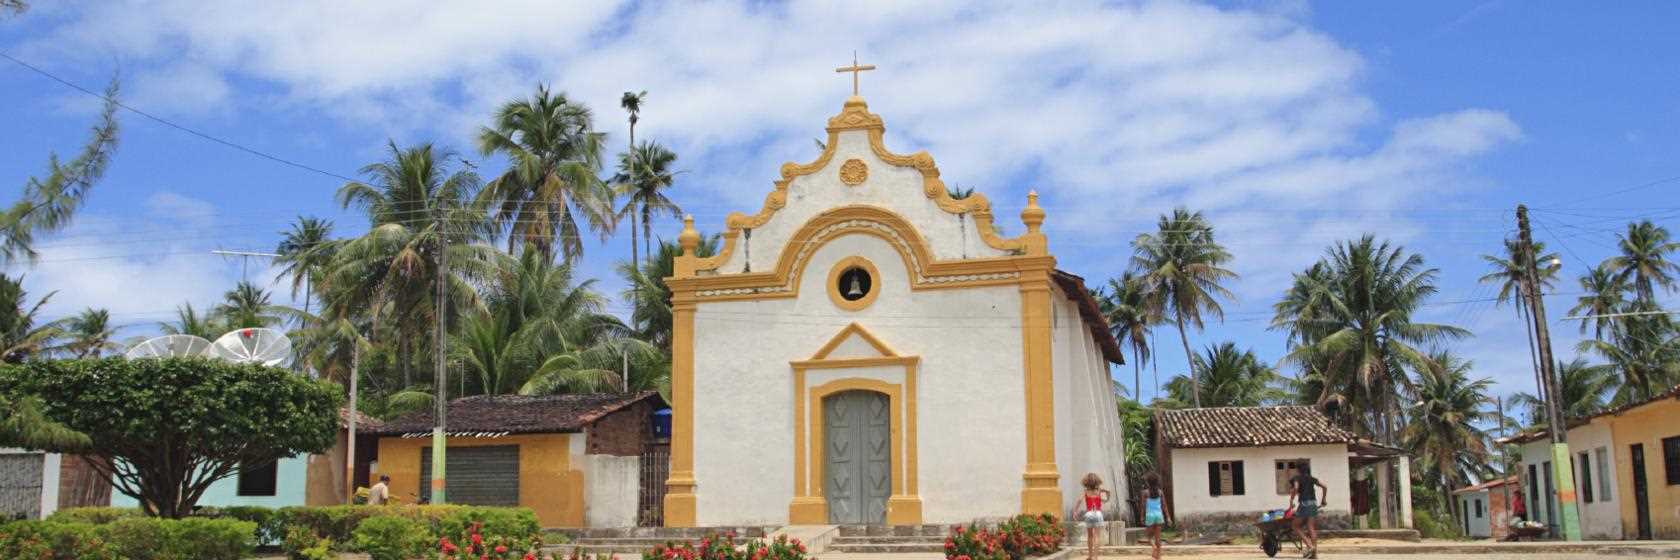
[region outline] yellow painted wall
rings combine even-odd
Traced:
[[[532,434],[507,436],[496,438],[448,438],[449,448],[506,445],[520,445],[519,504],[534,510],[540,522],[546,527],[583,527],[585,506],[583,473],[571,465],[570,434]],[[387,475],[391,477],[390,488],[392,497],[402,503],[413,503],[419,495],[421,450],[430,446],[431,437],[415,438],[384,437],[379,440],[379,468],[372,476]]]
[[[1662,439],[1680,436],[1680,401],[1673,399],[1662,399],[1607,418],[1610,422],[1618,470],[1617,485],[1617,498],[1622,501],[1620,507],[1624,538],[1636,538],[1638,534],[1637,517],[1632,474],[1631,444],[1642,444],[1652,532],[1654,538],[1660,540],[1680,539],[1680,492],[1680,485],[1667,485]]]

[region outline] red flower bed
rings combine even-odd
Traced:
[[[790,539],[785,535],[778,536],[773,540],[753,539],[738,547],[733,531],[721,534],[709,535],[696,542],[669,542],[652,548],[642,554],[642,560],[807,560],[807,548],[797,539]]]
[[[1025,558],[1046,555],[1057,551],[1066,535],[1065,529],[1054,515],[1046,513],[1038,516],[1026,515],[1017,516],[993,529],[980,528],[973,525],[965,526],[954,526],[945,543],[945,556],[947,560],[1021,560]]]

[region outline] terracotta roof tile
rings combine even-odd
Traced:
[[[1234,407],[1164,410],[1157,412],[1157,427],[1166,446],[1176,448],[1248,447],[1279,445],[1350,443],[1357,440],[1354,434],[1331,424],[1326,416],[1311,406],[1274,406],[1270,407]]]
[[[1060,270],[1053,270],[1052,277],[1068,298],[1076,303],[1082,320],[1086,325],[1106,360],[1113,364],[1124,365],[1124,354],[1101,311],[1100,305],[1085,285],[1083,278]]]
[[[657,407],[665,404],[655,391],[629,394],[575,394],[540,396],[502,395],[482,395],[453,400],[449,403],[447,426],[448,432],[565,433],[579,432],[587,425],[605,415],[646,399],[655,399]],[[393,419],[367,432],[382,435],[396,435],[431,431],[433,423],[433,411],[429,408]]]

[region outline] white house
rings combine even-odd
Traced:
[[[884,122],[856,95],[828,123],[822,150],[810,164],[785,164],[759,211],[728,216],[716,255],[697,255],[700,236],[690,218],[679,239],[683,250],[667,283],[673,294],[671,471],[663,511],[667,526],[954,523],[1026,513],[1069,511],[1085,473],[1099,473],[1110,488],[1125,489],[1120,429],[1107,365],[1123,360],[1091,295],[1078,277],[1059,271],[1042,225],[1047,214],[1029,194],[1010,238],[993,225],[993,206],[983,194],[953,197],[928,153],[896,154],[884,146]],[[1058,204],[1083,204],[1071,195]]]
[[[1486,482],[1453,491],[1454,499],[1458,500],[1458,506],[1463,513],[1461,530],[1470,537],[1501,539],[1505,537],[1511,520],[1512,493],[1519,488],[1518,477],[1514,476]]]
[[[1624,537],[1617,482],[1623,469],[1618,467],[1616,447],[1612,440],[1612,430],[1609,422],[1600,420],[1602,414],[1574,421],[1566,433],[1572,461],[1571,467],[1575,477],[1575,491],[1583,538],[1593,540],[1617,540]],[[1554,481],[1550,438],[1545,430],[1520,433],[1500,441],[1518,446],[1521,458],[1518,470],[1528,512],[1528,519],[1546,524],[1554,536],[1561,534],[1559,509]]]
[[[1360,440],[1354,434],[1332,424],[1324,414],[1309,406],[1279,406],[1271,407],[1226,407],[1157,411],[1157,461],[1171,509],[1180,527],[1199,533],[1246,532],[1261,512],[1288,507],[1291,478],[1304,466],[1329,489],[1320,497],[1320,528],[1349,528],[1354,511],[1352,475],[1357,468],[1386,461],[1400,465],[1400,479],[1405,480],[1405,461],[1397,459],[1399,451]],[[1409,526],[1409,487],[1400,487],[1402,524]]]

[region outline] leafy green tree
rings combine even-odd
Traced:
[[[0,447],[15,447],[29,449],[53,449],[65,452],[81,452],[86,450],[89,440],[85,435],[65,427],[44,417],[40,411],[41,405],[38,399],[26,396],[14,396],[0,393]]]
[[[1450,496],[1452,490],[1489,474],[1488,462],[1488,434],[1478,427],[1493,419],[1484,406],[1493,381],[1485,378],[1473,380],[1469,378],[1473,363],[1446,351],[1436,351],[1417,364],[1415,384],[1409,392],[1412,401],[1407,416],[1409,420],[1404,432],[1404,443],[1414,460],[1426,467],[1424,477],[1435,479],[1444,496]],[[1456,515],[1461,514],[1455,504],[1448,509]]]
[[[1129,347],[1133,355],[1134,374],[1133,399],[1142,402],[1141,379],[1141,365],[1152,358],[1149,340],[1151,330],[1160,320],[1150,312],[1148,296],[1133,274],[1128,272],[1117,279],[1109,279],[1107,288],[1099,299],[1112,334],[1123,347]]]
[[[1604,261],[1603,266],[1616,271],[1617,280],[1632,287],[1636,298],[1643,302],[1655,302],[1656,287],[1672,292],[1675,288],[1675,275],[1680,273],[1680,264],[1671,259],[1671,255],[1680,249],[1680,243],[1672,239],[1667,229],[1656,225],[1648,219],[1643,221],[1629,224],[1626,232],[1619,236],[1618,246],[1619,254]]]
[[[59,349],[65,354],[74,358],[100,357],[104,352],[118,350],[121,346],[114,341],[115,329],[110,323],[109,310],[88,308],[76,315],[62,321],[64,336],[68,339]]]
[[[1597,413],[1605,407],[1619,384],[1612,366],[1589,363],[1584,359],[1578,357],[1569,362],[1558,361],[1556,368],[1562,397],[1560,404],[1566,420],[1585,418]],[[1511,404],[1527,410],[1527,427],[1537,427],[1546,425],[1546,404],[1532,393],[1520,392],[1512,396]]]
[[[279,313],[283,311],[280,307],[273,305],[267,292],[251,282],[241,281],[232,289],[224,293],[223,301],[212,309],[213,314],[221,325],[227,330],[266,327],[278,324],[281,320]]]
[[[1213,228],[1201,213],[1177,207],[1170,215],[1160,215],[1156,232],[1140,234],[1132,243],[1134,251],[1130,267],[1139,274],[1138,281],[1144,291],[1150,312],[1155,317],[1171,318],[1178,330],[1189,367],[1192,398],[1200,399],[1201,391],[1195,387],[1199,382],[1199,376],[1187,336],[1187,324],[1200,330],[1204,326],[1203,313],[1222,319],[1224,314],[1218,298],[1235,298],[1220,282],[1237,278],[1237,274],[1220,266],[1232,259],[1230,253],[1216,241]],[[1199,400],[1194,405],[1201,406]]]
[[[624,197],[624,204],[615,215],[615,219],[632,218],[632,262],[640,262],[635,247],[637,242],[636,225],[642,229],[641,243],[651,244],[651,222],[656,215],[664,215],[674,218],[680,217],[683,210],[663,192],[674,184],[675,172],[672,168],[677,155],[656,143],[645,142],[620,157],[619,170],[612,180],[616,186],[616,194]]]
[[[33,248],[37,234],[58,231],[66,227],[104,174],[118,143],[119,129],[116,113],[118,108],[119,82],[113,79],[105,91],[105,102],[96,125],[92,128],[90,138],[76,157],[64,163],[54,154],[49,156],[47,175],[43,178],[30,178],[24,186],[22,197],[0,215],[0,264],[10,263],[21,257],[33,262],[39,255]]]
[[[1606,332],[1614,333],[1618,323],[1612,315],[1624,309],[1626,304],[1624,297],[1627,285],[1617,277],[1617,273],[1603,263],[1582,276],[1578,281],[1583,294],[1577,300],[1577,304],[1568,311],[1570,315],[1582,316],[1589,315],[1594,317],[1590,320],[1581,320],[1580,331],[1583,335],[1591,328],[1595,340],[1606,340]]]
[[[174,322],[160,322],[156,325],[164,334],[197,336],[211,341],[230,330],[212,314],[199,314],[189,301],[177,307],[176,311],[177,317]]]
[[[674,259],[682,251],[678,244],[661,240],[657,251],[650,255],[637,267],[627,263],[618,263],[618,273],[628,286],[621,295],[625,301],[632,304],[633,312],[631,322],[637,338],[656,346],[668,354],[670,350],[672,327],[671,292],[663,280],[674,275]],[[702,257],[715,255],[720,245],[720,237],[714,234],[702,236],[696,248],[696,255]]]
[[[1168,399],[1163,405],[1169,407],[1180,407],[1188,403],[1197,402],[1210,407],[1259,406],[1279,403],[1288,399],[1288,393],[1279,388],[1282,380],[1273,367],[1259,360],[1251,350],[1239,350],[1231,341],[1207,348],[1204,353],[1194,355],[1195,366],[1203,375],[1200,383],[1192,383],[1187,376],[1176,376],[1166,384]],[[1199,399],[1190,392],[1194,390],[1200,390]]]
[[[635,160],[640,154],[636,154],[637,146],[634,136],[634,130],[639,121],[639,115],[642,103],[647,95],[646,91],[635,92],[627,91],[621,95],[620,106],[627,112],[628,122],[628,146],[627,151],[621,158],[621,174],[628,175],[624,169],[624,160],[630,160],[630,168],[634,168]],[[632,225],[632,257],[631,262],[639,262],[637,235],[636,229]],[[630,214],[627,205],[625,210],[621,210],[614,218],[615,222],[623,219]],[[622,185],[624,183],[615,179],[614,183]]]
[[[1609,341],[1590,339],[1581,341],[1577,348],[1580,352],[1596,354],[1604,359],[1619,373],[1621,384],[1612,400],[1614,404],[1625,404],[1650,398],[1680,381],[1680,332],[1669,315],[1659,311],[1654,303],[1636,301],[1625,307],[1629,315],[1619,318],[1618,327]]]
[[[282,369],[199,358],[107,359],[33,362],[0,370],[0,394],[37,398],[43,417],[87,436],[89,464],[112,482],[116,490],[139,500],[147,514],[173,518],[187,516],[212,483],[233,476],[242,465],[262,464],[298,454],[323,452],[334,443],[341,399],[337,385],[313,380]]]
[[[533,98],[509,101],[498,110],[492,126],[481,128],[478,144],[481,154],[502,154],[511,162],[508,170],[490,182],[478,197],[479,204],[490,209],[494,223],[510,228],[508,247],[510,254],[521,242],[552,258],[556,242],[567,261],[581,258],[583,250],[580,221],[603,239],[612,231],[611,193],[595,174],[602,168],[600,146],[606,135],[593,130],[591,112],[586,106],[568,99],[563,93],[551,93],[547,86],[539,86]]]
[[[1367,236],[1332,246],[1322,260],[1294,276],[1293,284],[1275,308],[1271,328],[1287,331],[1291,349],[1285,359],[1301,367],[1305,383],[1319,390],[1312,403],[1340,398],[1356,420],[1355,431],[1393,442],[1398,433],[1399,397],[1411,382],[1404,372],[1407,365],[1421,371],[1429,359],[1413,345],[1444,342],[1469,336],[1470,332],[1454,326],[1413,321],[1413,316],[1425,300],[1436,293],[1437,269],[1425,268],[1422,256]]]
[[[56,292],[51,292],[31,304],[22,285],[22,276],[15,278],[0,273],[0,361],[8,363],[19,363],[50,350],[57,339],[63,335],[63,330],[58,322],[44,322],[40,320],[40,312]]]
[[[283,237],[276,247],[274,263],[281,266],[277,278],[290,278],[291,294],[295,299],[301,287],[304,293],[303,308],[304,315],[309,315],[314,288],[319,284],[336,252],[337,244],[331,237],[333,222],[314,217],[299,216],[288,231],[282,233]]]

